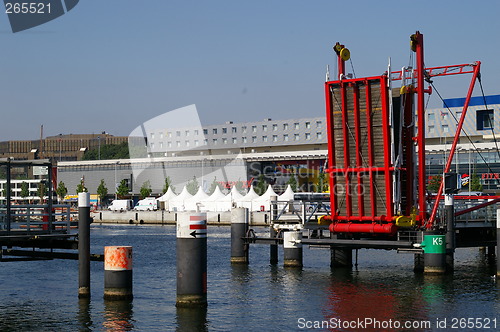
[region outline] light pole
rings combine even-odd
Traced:
[[[468,155],[469,163],[469,192],[471,192],[471,174],[472,176],[471,171],[471,144],[469,143]]]
[[[114,169],[114,176],[115,190],[114,188],[115,192],[115,201],[117,198],[117,190],[118,186],[117,181],[117,166],[119,162],[120,161],[117,161],[114,166],[115,166]]]
[[[463,148],[459,146],[457,146],[456,149],[456,173],[459,174],[459,170],[460,156],[460,150]]]
[[[62,151],[61,153],[62,147],[62,134],[59,134],[59,151],[60,149],[59,153],[60,151],[59,161],[63,160],[62,159]]]
[[[100,136],[97,137],[98,141],[98,158],[100,161]]]

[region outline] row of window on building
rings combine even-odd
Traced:
[[[231,138],[231,139],[223,137],[221,138],[215,138],[211,139],[211,145],[226,144],[241,144],[254,143],[256,144],[268,142],[279,142],[279,135],[274,135],[270,136],[264,135],[260,137],[256,136],[247,137],[243,137],[239,140],[235,137]],[[152,151],[157,147],[158,149],[178,147],[184,146],[185,147],[191,147],[191,140],[185,140],[183,146],[180,140],[174,142],[170,141],[166,142],[166,146],[163,142],[159,142],[156,146],[154,142],[149,143]],[[300,134],[297,133],[292,135],[286,134],[282,134],[282,142],[297,141],[301,140]],[[192,141],[194,147],[200,146],[200,141],[204,145],[208,145],[210,140],[206,138],[201,141],[196,139]],[[304,137],[307,142],[312,139],[311,133],[304,133]],[[323,136],[322,132],[316,132],[316,140],[321,140]]]
[[[239,129],[241,133],[247,133],[250,129],[252,133],[256,133],[260,127],[257,125],[253,125],[248,128],[245,124],[239,128],[237,126],[217,128],[208,129],[202,129],[204,135],[208,135],[209,133],[214,135],[223,134],[228,134],[229,132],[233,134],[237,134]],[[264,124],[260,125],[262,131],[278,131],[280,128],[284,131],[290,130],[291,127],[295,130],[300,130],[300,122],[295,122],[292,127],[287,123],[283,123],[281,127],[277,124],[268,125]],[[175,132],[167,131],[165,135],[166,137],[171,138],[175,135],[175,137],[181,137],[183,133],[185,137],[189,137],[191,133],[195,136],[200,136],[200,129],[193,129],[191,130],[176,130]],[[313,125],[309,121],[304,123],[304,129],[311,129]],[[322,120],[317,120],[315,125],[317,129],[322,127]],[[162,139],[164,138],[164,133],[159,131],[159,138]],[[155,133],[150,133],[151,140],[155,140]]]
[[[494,109],[489,109],[485,110],[476,110],[476,130],[490,130],[494,128]],[[436,113],[428,113],[427,118],[429,123],[428,127],[429,133],[435,133],[435,127]],[[445,111],[441,111],[440,114],[441,118],[441,122],[447,122],[449,119],[449,112]],[[441,132],[445,133],[449,133],[449,125],[445,123],[441,123]],[[453,121],[458,121],[462,115],[462,111],[456,111],[454,117]]]

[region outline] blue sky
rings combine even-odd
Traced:
[[[393,69],[409,64],[409,36],[417,30],[424,34],[426,66],[437,66],[482,61],[482,76],[485,94],[500,94],[498,79],[500,75],[500,1],[418,1],[266,1],[82,0],[73,10],[54,21],[26,31],[12,34],[6,14],[0,13],[0,37],[2,41],[0,60],[0,96],[3,119],[0,140],[39,138],[39,125],[44,124],[44,135],[108,132],[115,135],[128,135],[134,127],[162,113],[195,103],[203,125],[222,123],[229,120],[236,122],[257,121],[267,118],[282,119],[324,115],[323,85],[326,65],[330,63],[332,72],[336,61],[332,47],[338,40],[349,48],[357,77],[377,75],[385,72],[388,57],[392,57]],[[435,79],[435,85],[445,98],[464,97],[470,80],[469,74],[459,77]],[[434,94],[430,102],[431,107],[442,105]]]

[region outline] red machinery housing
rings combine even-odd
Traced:
[[[326,110],[329,157],[326,172],[330,173],[330,189],[331,215],[325,218],[331,222],[330,231],[338,233],[359,233],[395,235],[398,226],[425,226],[430,228],[435,215],[435,211],[429,216],[426,199],[425,152],[425,123],[424,94],[433,92],[424,88],[424,79],[435,76],[474,73],[455,138],[457,142],[480,63],[430,68],[424,68],[423,51],[423,35],[418,32],[410,37],[412,50],[416,52],[416,69],[408,68],[398,72],[387,71],[384,75],[374,77],[348,78],[345,74],[345,63],[349,58],[349,52],[344,46],[337,43],[334,48],[338,56],[338,80],[325,82]],[[395,90],[391,87],[393,81],[402,81],[402,85]],[[454,143],[449,158],[450,166],[456,144]]]

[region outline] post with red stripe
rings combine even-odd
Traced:
[[[133,300],[133,280],[132,257],[132,246],[106,246],[104,250],[104,300]]]
[[[207,307],[207,219],[205,213],[181,213],[178,215],[176,248],[177,260],[177,292],[176,307]]]

